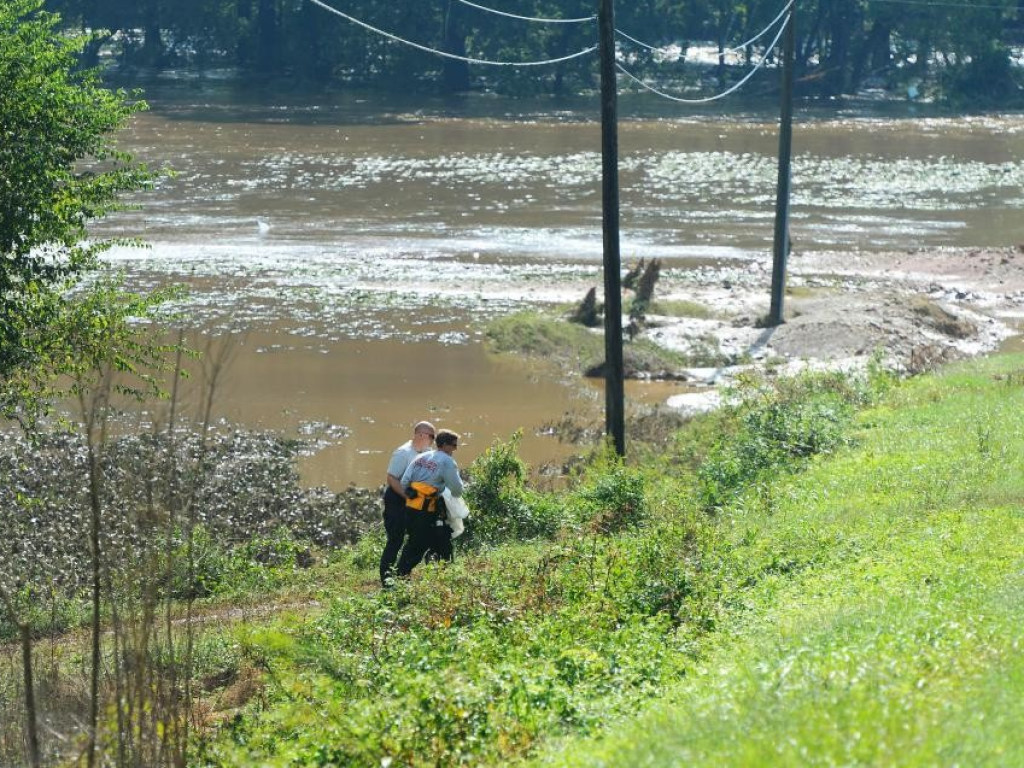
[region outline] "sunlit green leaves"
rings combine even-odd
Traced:
[[[59,297],[96,264],[96,256],[106,245],[86,242],[88,223],[117,207],[120,195],[148,186],[154,175],[114,148],[113,132],[144,104],[131,102],[127,94],[101,88],[95,73],[79,71],[76,58],[87,38],[60,33],[57,18],[41,11],[39,0],[18,0],[0,5],[0,95],[0,339],[0,378],[24,376],[26,366],[45,367],[60,362],[60,356],[48,356],[47,347],[54,343],[54,315],[66,312]]]

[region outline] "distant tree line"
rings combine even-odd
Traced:
[[[103,31],[88,49],[94,65],[106,53],[122,68],[236,68],[241,76],[288,78],[316,85],[362,85],[401,89],[414,84],[443,93],[488,89],[508,93],[570,93],[595,86],[594,55],[540,68],[489,67],[438,57],[384,38],[304,0],[46,0],[47,9],[60,13],[68,27]],[[954,102],[1004,104],[1021,99],[1021,69],[1013,60],[1024,40],[1024,0],[800,0],[797,4],[797,69],[802,95],[829,97],[852,93],[869,86],[894,88],[925,87]],[[448,53],[480,59],[515,61],[560,58],[596,43],[596,22],[544,24],[489,13],[458,0],[328,0],[335,8],[387,32]],[[657,46],[701,44],[724,50],[754,36],[779,14],[785,0],[631,0],[616,4],[617,27],[635,39]],[[634,73],[678,86],[723,84],[739,76],[746,67],[732,66],[724,55],[717,67],[659,63],[656,54],[622,37]],[[599,0],[483,0],[476,4],[528,17],[576,18],[596,14]],[[757,60],[774,37],[768,34],[747,50],[745,65]],[[775,88],[777,77],[760,80],[762,88]]]

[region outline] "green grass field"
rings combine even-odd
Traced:
[[[536,764],[567,766],[779,765],[1006,766],[1024,764],[1024,742],[1016,725],[1024,716],[1024,624],[1024,396],[1018,358],[978,361],[900,386],[880,405],[859,415],[856,445],[773,484],[770,508],[745,498],[727,510],[719,530],[729,539],[736,572],[748,574],[750,585],[730,584],[733,599],[722,605],[719,622],[682,681],[628,722],[616,724],[598,741],[580,739],[549,746]],[[775,562],[786,567],[753,569],[751,564]]]

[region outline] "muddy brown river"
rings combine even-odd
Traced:
[[[96,235],[142,237],[149,249],[117,248],[108,255],[137,286],[181,282],[191,289],[182,306],[189,327],[237,347],[219,402],[219,416],[241,425],[276,429],[311,439],[301,467],[305,481],[334,487],[379,484],[388,455],[420,417],[467,434],[459,459],[464,466],[494,440],[524,430],[524,457],[535,466],[570,452],[545,433],[566,412],[602,413],[601,385],[567,380],[549,366],[490,357],[480,343],[486,320],[524,308],[576,301],[590,285],[601,285],[600,143],[596,100],[513,102],[485,96],[453,103],[366,93],[331,97],[244,91],[214,81],[165,85],[147,91],[152,110],[135,118],[121,146],[151,166],[171,166],[176,174],[136,200],[140,208],[114,215],[95,230]],[[795,249],[892,249],[946,245],[992,246],[1024,243],[1024,115],[947,117],[913,106],[880,115],[863,105],[799,112],[794,134],[792,234]],[[709,262],[770,263],[778,128],[771,110],[705,114],[623,96],[620,132],[622,259],[662,258],[667,274]],[[630,388],[630,400],[660,400],[673,392],[673,384]]]

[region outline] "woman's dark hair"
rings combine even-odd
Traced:
[[[440,429],[436,434],[435,443],[438,448],[440,448],[446,445],[457,445],[459,438],[458,434],[450,430],[444,429]]]

